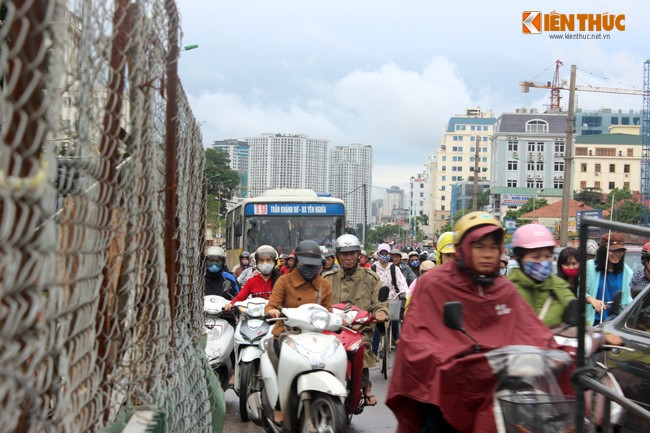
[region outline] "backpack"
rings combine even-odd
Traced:
[[[399,293],[399,290],[397,284],[396,277],[395,264],[391,263],[390,267],[392,284],[395,291]],[[376,273],[376,264],[371,265],[371,270]]]

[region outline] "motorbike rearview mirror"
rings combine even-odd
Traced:
[[[462,303],[457,301],[452,301],[444,304],[443,318],[445,326],[453,330],[459,331],[469,337],[473,342],[472,350],[476,353],[481,353],[481,348],[476,339],[464,329],[462,325],[463,321]]]
[[[579,319],[579,303],[577,299],[572,299],[567,306],[564,311],[562,320],[566,325],[573,326],[577,326]]]
[[[384,302],[388,299],[389,295],[389,288],[386,286],[382,286],[379,290],[378,294],[378,298],[379,302]]]
[[[463,321],[462,303],[455,301],[453,302],[448,302],[444,304],[444,322],[445,326],[453,330],[462,331],[463,329],[462,325]]]

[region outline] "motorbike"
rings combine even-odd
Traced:
[[[272,338],[270,325],[265,318],[264,309],[268,301],[262,298],[251,298],[234,304],[239,314],[239,318],[234,335],[235,371],[234,390],[239,397],[240,416],[243,422],[250,421],[247,406],[248,397],[253,391],[259,388],[260,374],[260,357],[264,351],[268,339]]]
[[[259,389],[253,389],[247,400],[247,409],[251,420],[271,433],[295,431],[312,432],[326,431],[338,433],[347,431],[347,423],[344,403],[347,393],[345,385],[347,362],[346,351],[338,338],[322,331],[338,331],[342,325],[341,318],[327,311],[323,306],[316,304],[305,304],[296,308],[283,308],[281,317],[277,319],[269,319],[269,322],[282,320],[287,328],[277,341],[280,350],[279,357],[274,346],[275,340],[268,340],[266,351],[261,355],[260,364],[262,383]],[[274,411],[277,401],[283,414],[283,422],[280,426],[274,420]]]
[[[342,318],[347,325],[338,332],[333,334],[340,340],[346,350],[348,362],[346,376],[346,386],[348,393],[345,403],[345,407],[348,418],[348,422],[351,422],[352,416],[357,415],[363,412],[365,405],[365,400],[361,382],[364,357],[364,342],[361,328],[375,322],[375,318],[371,313],[350,304],[341,303],[332,305],[333,314],[337,315]],[[380,303],[388,299],[389,287],[382,287],[379,291],[378,297]]]
[[[220,296],[212,295],[204,296],[204,307],[205,323],[204,327],[207,334],[207,343],[205,351],[209,363],[219,380],[221,387],[225,392],[229,387],[229,382],[233,371],[234,361],[234,329],[231,323],[234,319],[234,313],[231,311],[224,311],[223,308],[229,301]]]

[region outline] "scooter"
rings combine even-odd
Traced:
[[[255,390],[259,390],[260,374],[260,358],[265,349],[268,340],[272,338],[270,325],[265,318],[264,309],[268,301],[262,298],[253,298],[234,303],[239,313],[239,318],[234,336],[235,362],[235,372],[234,389],[239,398],[240,417],[244,423],[250,420],[247,407],[247,401],[250,394]]]
[[[260,358],[260,367],[263,383],[261,389],[252,391],[247,400],[248,412],[252,421],[271,433],[298,431],[313,433],[323,431],[338,433],[347,431],[347,423],[344,402],[347,392],[345,385],[347,364],[347,356],[344,348],[339,339],[332,335],[327,335],[323,331],[338,331],[342,325],[341,318],[327,311],[323,306],[316,304],[305,304],[296,308],[282,308],[282,317],[268,321],[283,320],[288,330],[277,341],[281,350],[278,358],[273,340],[268,341],[267,348]],[[283,414],[283,423],[279,426],[274,420],[274,410],[277,401]]]
[[[364,360],[364,343],[362,331],[363,327],[367,326],[376,321],[372,313],[368,312],[350,304],[339,303],[332,306],[333,314],[337,315],[342,318],[347,325],[338,332],[333,334],[340,340],[346,350],[348,362],[346,377],[346,386],[348,393],[345,403],[346,412],[348,417],[348,422],[351,422],[352,416],[357,415],[363,412],[365,405],[365,400],[363,390],[361,385],[363,364]],[[389,292],[389,288],[385,286],[380,289],[378,294],[379,302],[383,302],[387,300]]]
[[[222,388],[225,392],[229,387],[229,382],[233,371],[234,359],[234,329],[230,322],[234,320],[234,313],[231,311],[224,311],[223,308],[229,301],[220,296],[212,295],[204,296],[205,330],[207,334],[207,343],[205,351],[209,363],[218,378]]]

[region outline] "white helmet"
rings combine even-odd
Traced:
[[[598,249],[598,245],[596,241],[592,239],[587,240],[586,249],[586,254],[595,256]]]
[[[259,261],[259,257],[262,255],[268,255],[272,257],[273,261],[276,261],[278,257],[278,253],[277,252],[272,246],[268,245],[262,245],[256,250],[254,254],[254,258],[256,262]]]
[[[358,238],[351,234],[345,234],[340,236],[336,239],[335,244],[336,252],[361,251],[361,244]]]
[[[205,256],[208,258],[220,258],[224,260],[225,260],[226,256],[226,254],[222,247],[215,246],[210,246],[206,251]]]

